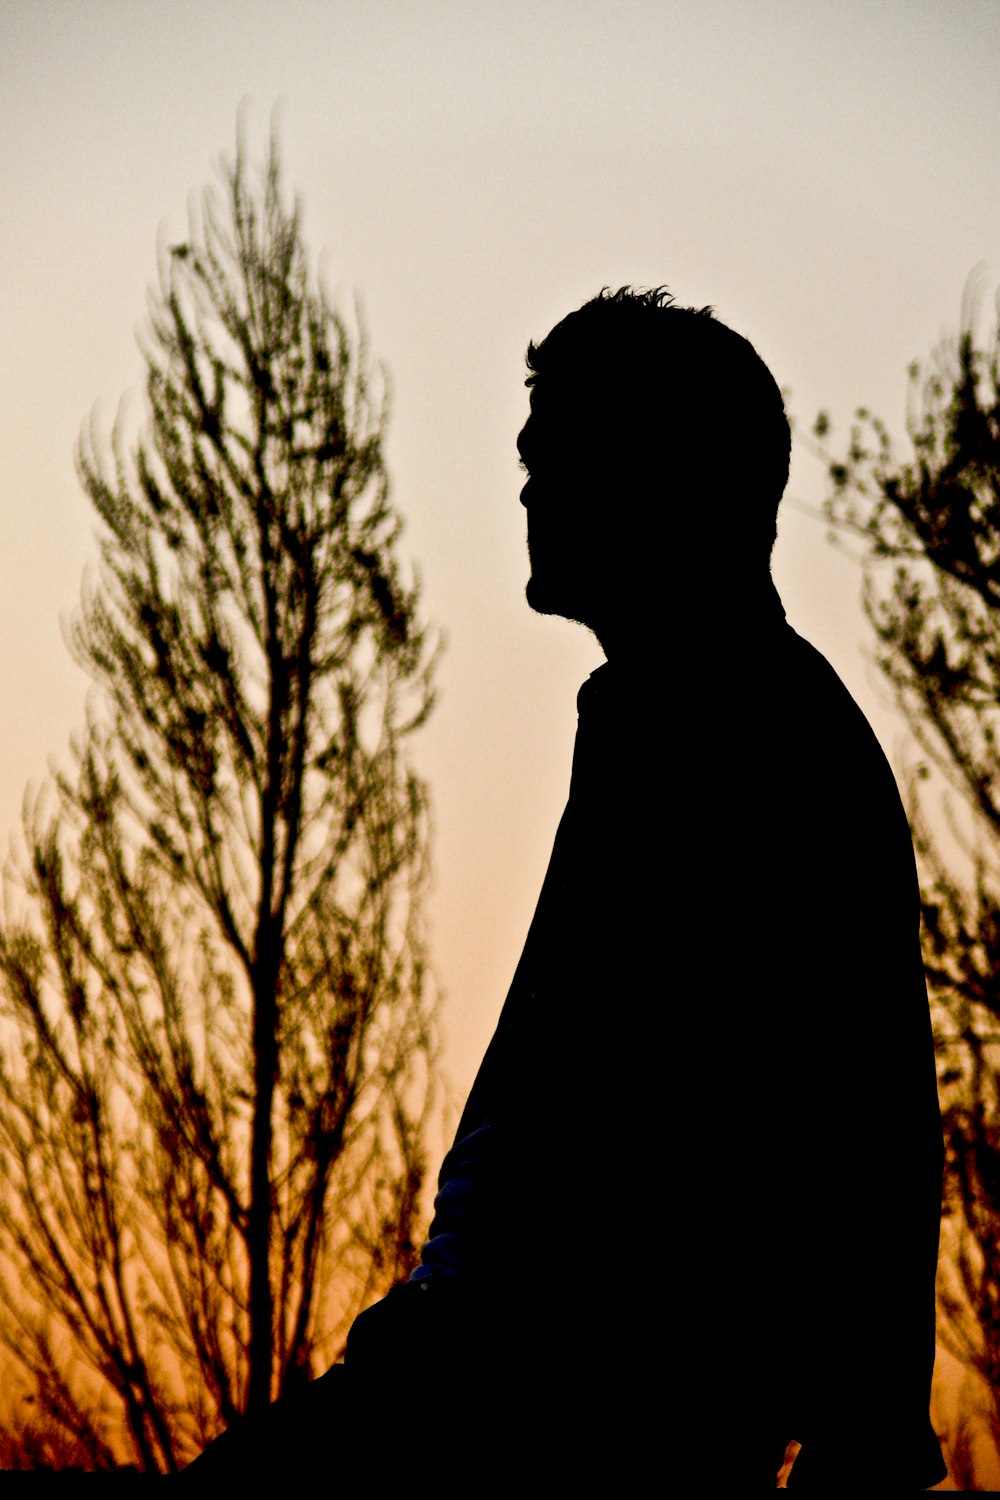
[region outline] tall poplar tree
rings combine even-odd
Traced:
[[[403,571],[383,454],[385,387],[366,347],[309,271],[297,207],[284,202],[275,144],[257,177],[242,150],[193,212],[187,241],[164,250],[145,343],[147,421],[137,441],[86,433],[78,453],[82,485],[100,521],[101,569],[74,626],[71,645],[96,687],[72,764],[30,808],[21,881],[8,887],[0,938],[0,1242],[4,1263],[2,1336],[51,1426],[69,1432],[92,1466],[111,1466],[125,1451],[143,1471],[172,1472],[242,1411],[258,1409],[332,1360],[349,1314],[413,1263],[424,1169],[423,1132],[434,1076],[435,1007],[424,964],[421,901],[427,870],[427,795],[407,748],[432,706],[433,643],[420,617],[417,585]]]

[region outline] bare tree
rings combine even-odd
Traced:
[[[846,455],[833,458],[828,450],[828,420],[822,414],[814,429],[828,459],[831,485],[826,512],[840,534],[861,538],[865,610],[877,638],[877,661],[901,706],[923,758],[911,780],[910,801],[922,890],[924,958],[933,1004],[946,1141],[945,1221],[939,1294],[943,1339],[956,1355],[979,1372],[994,1400],[991,1426],[1000,1438],[1000,1411],[994,1405],[1000,1382],[1000,832],[1000,320],[993,320],[986,338],[976,335],[981,304],[969,293],[958,338],[939,345],[927,367],[911,366],[907,426],[912,453],[899,458],[884,422],[859,409]]]
[[[1,1335],[40,1408],[85,1447],[91,1465],[110,1466],[124,1449],[141,1470],[171,1472],[241,1411],[259,1409],[333,1358],[347,1318],[414,1263],[424,1170],[423,1132],[434,1078],[435,1004],[425,971],[420,902],[427,871],[427,796],[405,749],[431,708],[434,649],[396,555],[399,532],[382,455],[385,394],[366,347],[309,274],[297,208],[284,205],[275,144],[258,181],[242,150],[192,214],[188,241],[164,251],[144,349],[148,422],[131,446],[119,424],[108,447],[92,429],[81,442],[78,470],[101,524],[101,573],[84,600],[71,643],[96,686],[72,765],[30,807],[19,877],[9,882],[0,937],[0,1242],[6,1264]]]

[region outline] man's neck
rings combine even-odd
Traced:
[[[710,603],[703,592],[696,597],[687,592],[682,602],[677,593],[666,592],[662,607],[623,610],[611,620],[592,627],[609,661],[639,666],[661,662],[672,641],[683,641],[689,648],[754,640],[781,627],[786,615],[769,572],[748,586],[745,580],[725,582],[713,581]]]

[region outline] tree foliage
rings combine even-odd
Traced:
[[[0,935],[0,1234],[6,1263],[1,1334],[41,1409],[84,1443],[92,1465],[110,1466],[122,1449],[145,1471],[172,1471],[241,1411],[258,1409],[333,1359],[346,1317],[413,1263],[424,1169],[423,1132],[434,1073],[434,1000],[425,972],[420,900],[427,873],[427,798],[406,746],[431,709],[434,649],[397,556],[399,531],[383,461],[384,385],[356,334],[309,273],[297,209],[284,204],[275,144],[258,179],[242,151],[192,213],[188,242],[164,250],[145,343],[147,423],[131,443],[120,421],[109,444],[92,428],[80,442],[80,479],[101,524],[101,567],[72,632],[72,647],[96,686],[71,765],[30,804],[19,878],[9,883]]]
[[[846,455],[831,457],[824,415],[814,428],[828,460],[831,483],[826,512],[841,535],[861,538],[865,609],[877,639],[877,661],[904,713],[923,758],[910,784],[911,815],[921,876],[924,956],[934,1012],[946,1141],[945,1221],[939,1294],[945,1343],[984,1377],[990,1390],[1000,1390],[1000,850],[1000,318],[981,336],[977,300],[967,297],[959,336],[940,345],[927,365],[911,366],[907,422],[910,454],[899,456],[884,422],[859,409]]]

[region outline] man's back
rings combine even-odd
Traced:
[[[772,625],[760,633],[732,631],[732,649],[718,667],[726,691],[709,685],[700,693],[700,758],[693,771],[705,820],[682,841],[701,899],[689,900],[691,955],[699,995],[702,1077],[711,1089],[690,1189],[698,1205],[697,1300],[710,1307],[713,1332],[728,1351],[728,1404],[756,1420],[771,1406],[785,1436],[804,1444],[795,1477],[860,1478],[866,1471],[914,1487],[943,1477],[927,1415],[934,1350],[934,1281],[940,1208],[942,1151],[928,1008],[919,945],[919,903],[911,840],[895,782],[870,727],[828,664],[786,626]]]

